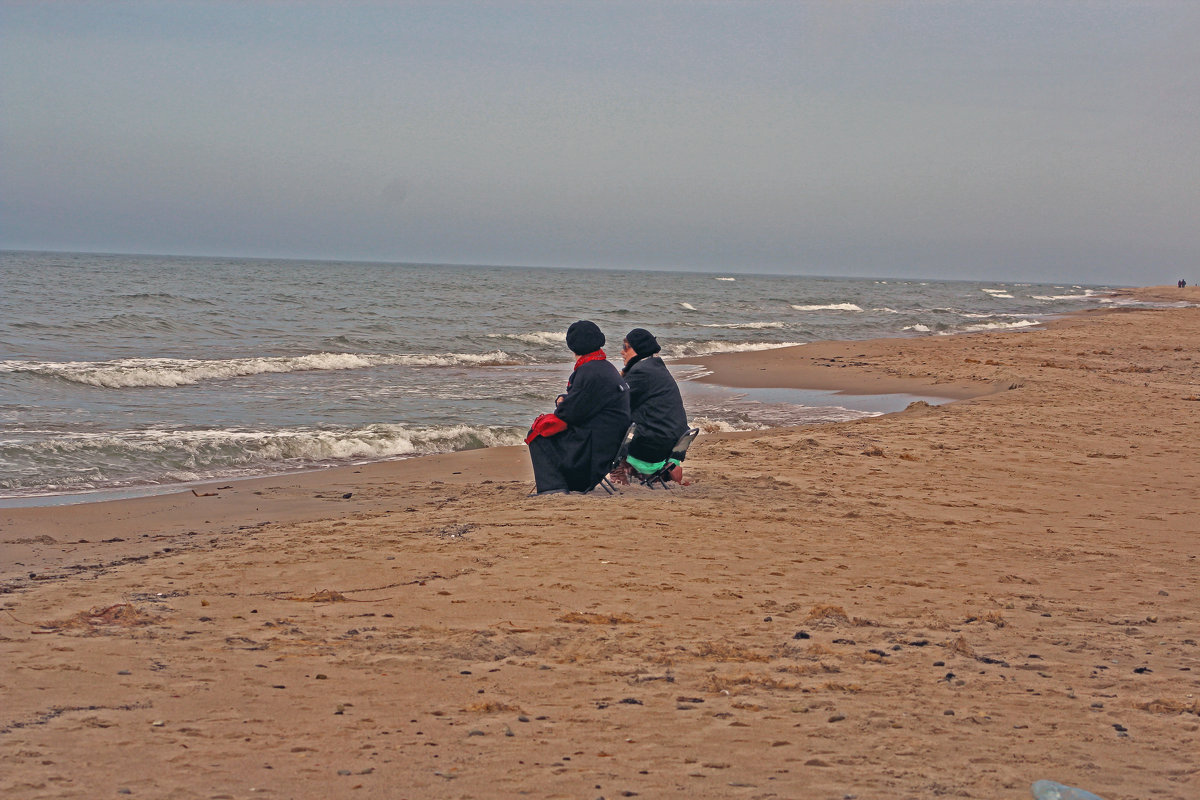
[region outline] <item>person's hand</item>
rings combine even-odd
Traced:
[[[556,397],[555,403],[556,407],[560,405],[565,398],[566,394],[561,394]]]

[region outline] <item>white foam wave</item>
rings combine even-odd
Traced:
[[[734,422],[706,417],[697,417],[689,420],[691,425],[700,429],[702,433],[717,433],[765,429],[767,425],[748,421],[740,421]]]
[[[1095,295],[1089,290],[1084,294],[1058,295],[1033,295],[1032,299],[1043,301],[1056,301],[1083,300],[1092,299]]]
[[[514,334],[487,334],[487,338],[496,338],[509,339],[532,345],[561,347],[565,342],[565,332],[557,332],[535,331],[537,332]]]
[[[930,332],[931,328],[923,324],[913,324],[915,325],[906,326],[901,329],[907,331],[924,332]]]
[[[732,282],[736,280],[735,278],[731,277],[718,277],[714,280],[721,281],[727,281]]]
[[[1015,313],[981,313],[957,312],[959,316],[968,319],[991,319],[999,317],[1020,318],[1026,315]]]
[[[1011,295],[1007,289],[982,288],[981,291],[997,297],[1011,297]]]
[[[791,305],[791,308],[798,311],[837,311],[860,312],[864,310],[859,306],[852,303],[843,303],[839,304],[811,305]]]
[[[689,303],[685,302],[678,303],[683,309],[691,311],[695,311],[697,309]]]
[[[1018,321],[1010,323],[997,322],[976,324],[967,326],[961,330],[967,332],[971,332],[995,330],[1020,329],[1038,325],[1042,323],[1027,319],[1023,319]]]
[[[691,341],[682,344],[670,346],[663,351],[666,358],[679,358],[730,352],[745,352],[796,346],[805,343],[799,342],[755,342],[743,343],[716,341],[700,342]]]
[[[778,329],[786,327],[784,322],[749,322],[747,323],[707,324],[703,324],[698,327],[730,329],[749,329],[753,330],[764,329]]]
[[[0,361],[0,372],[36,374],[104,388],[173,387],[261,374],[311,371],[360,369],[384,366],[424,366],[428,367],[470,365],[477,366],[506,365],[521,363],[519,359],[501,351],[479,354],[371,354],[317,353],[298,356],[215,360],[144,358],[123,359],[104,362],[40,362]]]
[[[221,429],[209,430],[156,429],[68,435],[21,445],[5,445],[5,458],[39,464],[37,484],[44,489],[100,488],[133,483],[166,483],[350,462],[371,461],[522,443],[524,430],[494,426],[456,425],[421,427],[387,424],[378,424],[357,428],[328,429],[302,428],[270,430]],[[0,489],[26,488],[12,481],[0,481]]]

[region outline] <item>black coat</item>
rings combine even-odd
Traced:
[[[595,360],[584,363],[573,372],[568,382],[568,390],[553,414],[569,425],[565,431],[553,437],[559,460],[558,468],[572,491],[586,491],[595,486],[606,473],[630,424],[630,394],[628,385],[614,366],[606,360]]]
[[[650,356],[639,360],[627,369],[624,377],[630,388],[630,403],[633,421],[638,427],[629,451],[630,455],[645,461],[655,463],[666,458],[679,438],[689,429],[686,414],[678,385],[661,358]]]

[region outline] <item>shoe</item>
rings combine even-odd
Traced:
[[[608,475],[608,479],[612,484],[629,485],[629,475],[627,467],[619,467]]]

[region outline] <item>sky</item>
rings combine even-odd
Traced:
[[[278,2],[15,2],[0,0],[0,249],[706,271],[1146,285],[1200,280],[1200,4],[1191,0],[1147,2],[833,2],[586,2]]]

